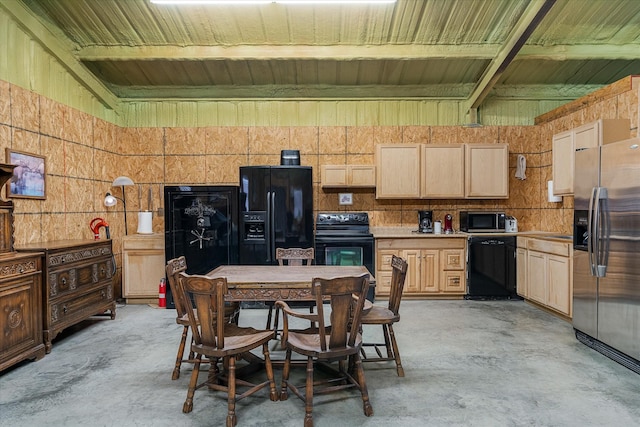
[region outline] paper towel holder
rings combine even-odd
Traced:
[[[548,202],[553,203],[562,202],[563,199],[562,196],[557,196],[553,194],[554,185],[553,180],[549,180],[547,184],[548,198]]]

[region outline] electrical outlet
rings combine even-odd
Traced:
[[[353,198],[352,193],[339,193],[339,205],[352,205],[353,203]]]

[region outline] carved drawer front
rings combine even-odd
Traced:
[[[68,322],[74,323],[78,319],[82,320],[103,310],[106,305],[113,300],[113,288],[111,282],[86,293],[75,296],[73,298],[52,303],[50,309],[50,324],[53,328],[57,323]]]
[[[74,266],[73,267],[61,270],[57,269],[49,273],[49,294],[50,298],[56,298],[76,291],[76,290],[86,286],[95,284],[103,280],[110,279],[112,275],[112,262],[110,258],[109,259],[97,260],[91,264]]]
[[[444,286],[444,290],[448,292],[466,292],[466,284],[463,276],[463,272],[455,271],[443,271]]]
[[[464,270],[465,258],[464,250],[458,249],[447,249],[442,251],[441,259],[443,264],[441,267],[442,270]]]
[[[381,271],[392,271],[391,263],[393,255],[398,255],[398,251],[394,250],[379,250],[378,255],[380,260],[378,269]]]

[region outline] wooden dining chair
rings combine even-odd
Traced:
[[[280,266],[286,265],[295,266],[312,265],[315,255],[314,248],[276,248],[276,258]],[[269,306],[269,310],[267,318],[266,328],[271,329],[273,314],[273,326],[276,331],[278,330],[279,322],[279,309],[275,307],[273,302],[266,302]],[[302,307],[308,307],[311,313],[315,304],[314,302],[296,301],[298,302],[290,302],[291,306]]]
[[[269,398],[275,402],[278,397],[267,343],[275,336],[273,330],[256,330],[252,328],[243,328],[233,323],[215,322],[218,317],[225,309],[225,296],[228,292],[226,278],[218,278],[180,273],[178,280],[186,298],[191,299],[195,302],[195,311],[191,310],[187,312],[193,337],[191,350],[195,355],[194,365],[185,402],[183,406],[183,413],[192,412],[195,390],[203,387],[227,393],[227,408],[226,427],[234,427],[237,422],[235,407],[237,402],[269,385]],[[237,378],[236,359],[262,345],[267,380],[262,382],[253,383]],[[198,377],[203,356],[212,362],[205,382],[198,383]],[[218,369],[218,361],[222,361],[224,369]],[[241,387],[244,391],[240,392]]]
[[[357,277],[345,277],[328,280],[319,278],[313,279],[311,291],[317,306],[316,313],[304,313],[293,311],[285,301],[279,301],[275,304],[283,310],[283,325],[282,344],[286,351],[286,355],[281,384],[280,400],[287,400],[289,389],[305,403],[304,427],[313,427],[313,399],[315,394],[323,394],[355,387],[360,391],[363,403],[364,415],[369,416],[373,415],[360,356],[362,337],[359,331],[363,308],[369,286],[368,274]],[[304,387],[295,385],[289,381],[292,353],[294,352],[307,357],[306,370],[306,382]],[[337,370],[333,369],[334,377],[314,382],[314,372],[315,362],[323,362],[327,364],[338,362]],[[289,329],[289,316],[305,319],[318,325],[316,330],[297,331]],[[330,325],[325,325],[324,300],[329,300],[331,312],[330,317]]]
[[[186,258],[182,256],[169,260],[166,266],[166,274],[169,285],[175,304],[177,314],[176,323],[183,326],[182,336],[179,345],[174,368],[171,379],[175,380],[179,378],[182,362],[194,362],[194,355],[191,351],[187,359],[184,358],[184,353],[190,326],[189,320],[187,312],[194,309],[192,302],[185,299],[183,291],[179,289],[178,277],[180,273],[186,272],[187,268]],[[238,323],[239,309],[239,303],[234,303],[225,305],[225,322],[231,322]]]
[[[392,273],[389,299],[387,306],[374,305],[362,317],[362,325],[381,325],[383,333],[384,343],[369,343],[365,341],[361,352],[363,362],[372,362],[395,361],[397,376],[404,377],[404,372],[394,331],[392,326],[401,319],[399,311],[408,265],[404,259],[393,255],[391,261]],[[377,355],[371,358],[367,357],[365,351],[365,347],[373,347]],[[386,356],[381,352],[380,347],[386,347]]]

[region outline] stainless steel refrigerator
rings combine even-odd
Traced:
[[[293,247],[308,248],[314,246],[313,205],[313,191],[312,168],[301,166],[240,166],[240,234],[239,238],[240,256],[240,264],[276,264],[275,251],[277,247],[286,248]]]
[[[593,148],[575,151],[574,214],[573,325],[579,340],[640,374],[640,137]]]

